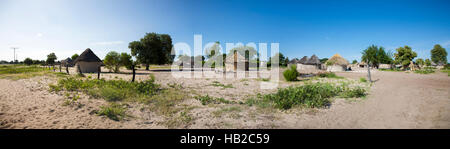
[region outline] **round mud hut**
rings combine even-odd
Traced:
[[[92,50],[88,48],[74,61],[75,67],[77,68],[77,72],[88,73],[94,73],[98,72],[100,66],[101,68],[102,64],[102,60],[95,55]]]
[[[327,67],[327,71],[331,72],[335,72],[346,71],[349,64],[349,62],[341,56],[338,54],[334,54],[326,63]]]

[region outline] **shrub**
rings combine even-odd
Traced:
[[[290,69],[284,71],[283,74],[283,75],[287,82],[288,81],[296,81],[298,76],[299,76],[299,71],[298,73],[297,69],[295,65],[292,65],[290,68]]]
[[[426,68],[422,70],[418,70],[414,71],[415,73],[422,74],[428,74],[436,72],[431,68],[427,68],[426,66]]]
[[[111,105],[105,106],[101,106],[99,111],[96,113],[101,116],[105,116],[113,120],[118,121],[122,120],[126,115],[126,113],[125,115],[126,110],[122,105],[114,103],[109,104]]]
[[[322,78],[335,78],[340,79],[344,77],[338,76],[334,73],[332,72],[326,72],[324,73],[319,73],[318,76]]]
[[[276,93],[264,95],[262,100],[251,100],[247,101],[247,104],[254,104],[257,102],[261,102],[267,105],[268,104],[263,102],[271,101],[276,108],[283,109],[289,109],[293,106],[297,105],[309,108],[318,108],[323,107],[327,105],[332,101],[328,100],[332,97],[339,96],[345,98],[362,97],[366,95],[366,90],[360,87],[350,88],[346,85],[342,85],[338,86],[327,83],[315,83],[311,84],[306,84],[302,86],[283,88],[285,89],[279,89]]]
[[[367,82],[367,79],[362,77],[360,78],[360,82]]]
[[[223,103],[228,104],[237,103],[233,101],[226,100],[223,98],[215,98],[208,95],[204,96],[199,96],[193,97],[198,100],[203,104],[201,105],[206,105],[211,103],[218,104]]]

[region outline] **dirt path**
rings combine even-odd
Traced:
[[[364,99],[353,104],[340,104],[343,100],[338,100],[329,109],[323,110],[313,115],[306,115],[294,120],[290,116],[286,116],[283,120],[281,128],[450,128],[450,77],[443,73],[424,75],[400,72],[375,72],[372,77],[377,81],[371,89],[369,96]],[[338,75],[357,79],[361,77],[365,77],[367,73],[339,73]]]

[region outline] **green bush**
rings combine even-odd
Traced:
[[[362,97],[366,95],[366,90],[360,87],[350,88],[346,85],[337,86],[327,83],[315,83],[311,84],[306,84],[301,86],[284,88],[283,89],[279,89],[276,93],[264,95],[262,101],[272,101],[275,107],[281,109],[289,109],[293,106],[297,105],[310,108],[318,108],[323,107],[327,105],[332,101],[328,100],[332,97],[339,96],[345,98]]]
[[[126,111],[126,107],[125,109],[122,105],[114,103],[109,104],[111,105],[105,106],[101,106],[99,111],[96,113],[101,116],[105,116],[113,120],[118,121],[122,120],[126,115],[125,113]]]
[[[427,66],[425,69],[413,71],[416,73],[421,74],[428,74],[436,72],[431,68],[427,68]]]
[[[284,71],[283,74],[283,75],[287,82],[288,81],[296,81],[298,76],[299,76],[299,71],[298,73],[297,69],[295,65],[292,65],[290,68],[290,69]]]
[[[321,78],[335,78],[340,79],[344,77],[338,76],[334,73],[332,72],[326,72],[324,73],[320,73],[317,75]]]
[[[103,98],[108,101],[119,101],[124,99],[131,98],[146,96],[151,96],[156,94],[159,90],[160,85],[155,83],[154,84],[154,79],[151,79],[139,82],[133,82],[122,80],[86,79],[73,77],[69,77],[67,78],[63,78],[58,81],[57,85],[49,85],[50,89],[57,92],[63,89],[67,91],[74,91],[83,92],[92,97],[97,98]]]
[[[360,78],[360,82],[367,82],[367,79],[362,77]]]
[[[226,100],[223,98],[215,98],[208,95],[204,96],[199,96],[193,97],[198,100],[203,104],[201,105],[206,105],[211,103],[216,104],[224,103],[227,104],[237,103],[233,101]]]

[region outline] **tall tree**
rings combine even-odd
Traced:
[[[418,64],[421,68],[425,63],[425,62],[422,58],[418,58],[417,60],[416,58],[416,64]]]
[[[74,60],[80,56],[77,54],[73,54],[75,55],[72,55],[71,59]]]
[[[26,65],[30,65],[33,64],[33,60],[30,58],[26,58],[24,61],[24,62]]]
[[[426,59],[425,62],[426,67],[427,66],[431,66],[431,60],[430,59]]]
[[[47,58],[46,63],[50,65],[54,65],[56,58],[57,60],[57,55],[56,57],[55,53],[49,53],[51,54],[47,55]]]
[[[379,49],[378,48],[377,46],[373,45],[371,47],[370,45],[367,49],[363,50],[361,60],[362,61],[366,62],[368,70],[368,78],[370,82],[372,82],[370,70],[370,66],[373,65],[378,64],[379,61],[378,60],[377,54]]]
[[[405,47],[400,47],[396,49],[397,53],[395,53],[395,61],[396,61],[403,66],[403,69],[406,69],[409,65],[412,60],[416,57],[417,57],[417,53],[413,51],[412,51],[411,47],[407,46],[403,46]]]
[[[431,51],[431,59],[434,63],[438,64],[443,65],[447,64],[447,53],[446,49],[441,47],[442,46],[438,44],[437,43]]]
[[[134,69],[132,67],[133,63],[132,56],[127,53],[121,53],[120,56],[120,64],[121,66],[125,66],[125,67],[130,70]]]
[[[165,34],[147,33],[145,36],[138,41],[134,41],[130,43],[128,47],[131,49],[131,55],[136,57],[139,62],[146,65],[146,70],[149,70],[149,65],[152,64],[156,64],[160,65],[163,64],[167,64],[173,62],[174,56],[171,55],[171,51],[173,46],[172,44],[172,40],[170,36],[170,35]]]
[[[357,64],[358,63],[357,60],[353,60],[352,63],[353,64]]]
[[[111,73],[111,71],[115,72],[119,72],[120,64],[120,56],[117,52],[113,51],[109,52],[105,57],[103,62],[104,62],[106,68],[108,68]]]

